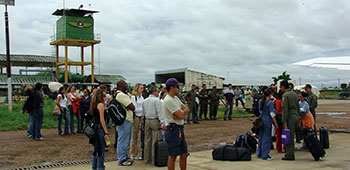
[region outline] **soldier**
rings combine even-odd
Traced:
[[[192,90],[191,90],[187,93],[186,98],[190,111],[191,114],[192,112],[192,119],[193,123],[198,123],[198,118],[196,112],[196,96],[198,96],[198,95],[195,90],[196,90],[196,87],[193,83],[192,88]],[[190,123],[190,116],[188,116],[187,124],[188,123]]]
[[[209,120],[207,118],[208,102],[209,97],[208,94],[208,90],[206,90],[206,84],[203,84],[202,87],[202,89],[199,94],[200,100],[200,113],[199,118],[202,119],[202,115],[204,114],[204,116],[205,120]]]
[[[284,80],[285,81],[281,81],[280,86],[281,91],[285,93],[283,94],[282,99],[282,113],[283,111],[282,118],[283,128],[288,128],[290,131],[291,143],[287,145],[287,151],[286,155],[281,159],[284,160],[295,160],[294,150],[295,146],[294,140],[295,128],[296,130],[298,119],[299,121],[298,114],[300,109],[298,95],[293,91],[289,88],[289,86],[288,82]]]
[[[317,99],[318,100],[317,96],[312,92],[312,86],[310,84],[306,84],[305,87],[305,91],[308,95],[307,100],[310,108],[310,112],[312,113],[314,120],[314,128],[316,131],[316,113],[315,109],[317,108],[318,103]]]
[[[211,120],[216,120],[216,117],[218,109],[219,101],[219,97],[218,95],[216,86],[214,86],[212,91],[209,95],[210,103],[210,115],[209,115]]]

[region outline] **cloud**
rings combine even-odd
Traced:
[[[323,82],[330,84],[339,82],[333,77],[340,77],[345,80],[350,77],[345,73],[337,70],[299,67],[290,65],[294,62],[321,56],[349,55],[350,35],[349,12],[350,2],[344,0],[336,1],[329,0],[321,1],[314,0],[306,1],[281,1],[277,0],[257,1],[226,0],[162,1],[156,0],[144,1],[140,0],[124,1],[100,0],[102,1],[85,0],[83,4],[85,9],[95,9],[101,12],[94,15],[95,21],[95,32],[101,34],[102,43],[96,47],[96,72],[101,69],[101,74],[120,74],[127,78],[133,84],[138,82],[145,83],[154,81],[154,71],[161,70],[188,67],[199,71],[226,77],[230,81],[252,81],[271,82],[271,77],[279,75],[286,70],[295,79],[314,83],[319,86]],[[17,2],[16,7],[10,7],[11,47],[13,53],[23,53],[45,55],[51,55],[51,48],[49,43],[57,18],[51,15],[54,10],[62,7],[62,2],[51,0],[44,4],[33,0],[29,0],[25,2]],[[66,0],[66,6],[70,8],[77,8],[81,3],[71,0]],[[70,56],[75,59],[79,58],[79,50],[70,49]],[[0,29],[0,40],[4,39],[4,29]],[[4,45],[0,45],[0,51],[5,51]],[[0,28],[4,27],[0,21]],[[88,73],[90,68],[85,68]]]

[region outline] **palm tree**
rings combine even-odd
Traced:
[[[272,79],[276,85],[278,81],[281,80],[288,80],[286,81],[291,80],[290,75],[286,73],[288,71],[284,71],[282,74],[277,77],[272,77]]]

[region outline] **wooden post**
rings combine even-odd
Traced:
[[[59,73],[59,65],[58,67],[59,59],[59,45],[56,45],[56,78],[58,81]]]
[[[65,42],[65,83],[68,83],[68,42]]]
[[[84,58],[84,48],[82,45],[81,50],[81,63],[82,61],[81,70],[81,75],[84,75],[84,64],[83,66]]]
[[[94,44],[92,44],[91,47],[91,83],[94,83]]]

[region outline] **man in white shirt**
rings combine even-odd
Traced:
[[[189,111],[188,107],[184,105],[176,95],[179,93],[179,83],[175,78],[171,78],[166,81],[166,86],[168,93],[164,100],[163,105],[166,128],[165,133],[165,139],[168,146],[168,155],[169,153],[168,162],[168,170],[175,170],[175,162],[178,155],[180,155],[180,160],[179,162],[181,170],[185,170],[187,165],[187,155],[188,157],[187,145],[185,139],[185,135],[183,130],[184,120],[185,115],[188,115]]]
[[[147,165],[148,164],[152,162],[154,166],[155,156],[155,143],[159,140],[161,133],[161,128],[165,128],[165,124],[163,111],[162,104],[159,98],[158,99],[159,94],[159,90],[156,86],[151,86],[149,89],[150,96],[144,101],[142,106],[145,119],[145,135],[144,156],[144,161]]]

